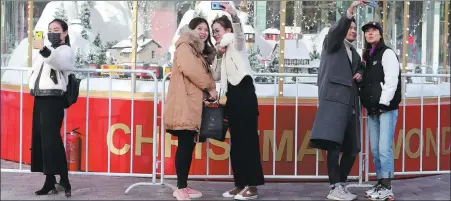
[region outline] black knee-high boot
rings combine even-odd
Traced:
[[[42,189],[39,190],[34,193],[37,195],[46,195],[50,193],[55,194],[57,193],[56,188],[55,190],[56,179],[54,175],[46,175],[46,178],[43,186]]]

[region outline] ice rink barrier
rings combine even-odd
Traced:
[[[77,138],[79,145],[67,153],[78,156],[76,162],[68,158],[71,174],[91,174],[102,175],[147,177],[152,178],[150,182],[133,185],[127,191],[137,185],[164,185],[164,179],[176,178],[173,162],[177,140],[166,133],[162,123],[165,94],[170,74],[158,81],[152,71],[138,70],[120,70],[78,69],[75,71],[83,77],[80,88],[80,97],[76,104],[67,110],[62,131],[66,148],[68,138],[73,138],[71,130],[79,127]],[[263,165],[266,180],[309,180],[328,179],[324,160],[325,152],[310,149],[306,146],[317,105],[316,97],[304,97],[303,79],[317,79],[315,74],[295,74],[285,73],[277,74],[259,73],[252,76],[273,78],[273,84],[266,84],[265,89],[273,88],[272,97],[259,97],[259,129]],[[395,176],[414,176],[432,174],[450,173],[450,106],[449,83],[442,83],[442,78],[450,79],[450,75],[418,74],[403,74],[403,100],[399,109],[399,117],[393,146],[395,157]],[[29,172],[30,155],[32,98],[28,92],[26,72],[31,68],[2,67],[3,76],[9,71],[16,71],[19,79],[12,82],[2,82],[2,134],[2,159],[18,163],[6,169],[2,164],[2,172]],[[225,142],[209,141],[196,147],[190,178],[228,180],[232,179],[232,172],[228,158],[228,138]],[[361,186],[375,176],[369,149],[368,131],[366,127],[366,114],[363,109],[361,118],[362,140],[362,151],[349,179],[357,180]],[[151,75],[151,80],[136,80],[136,87],[131,80],[117,80],[111,75],[118,73],[147,73]],[[295,77],[290,86],[296,91],[294,97],[279,97],[278,81]],[[416,79],[419,90],[417,97],[407,97],[408,89],[405,78]],[[108,77],[104,78],[91,77],[92,72],[110,73]],[[424,78],[436,78],[434,83],[426,83]],[[100,86],[107,84],[107,90],[99,91]],[[431,90],[436,90],[437,94],[431,96]],[[442,85],[449,87],[442,89]],[[114,90],[121,87],[120,91]]]

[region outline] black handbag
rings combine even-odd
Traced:
[[[219,97],[217,101],[208,106],[204,104],[202,112],[202,118],[201,125],[199,133],[199,138],[207,138],[216,140],[221,142],[225,141],[226,134],[229,128],[229,123],[228,119],[225,114],[225,105],[219,103]]]

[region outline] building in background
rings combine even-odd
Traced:
[[[162,46],[157,42],[155,40],[144,37],[144,34],[140,34],[137,39],[137,57],[136,62],[147,64],[159,64],[161,58],[163,54]],[[111,47],[110,51],[111,55],[116,59],[115,64],[131,63],[132,61],[131,57],[132,49],[132,40],[131,36],[126,39],[119,42]]]

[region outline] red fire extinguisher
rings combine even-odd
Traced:
[[[78,132],[79,127],[74,129],[67,133],[66,134],[66,157],[68,165],[69,171],[80,171],[81,165],[81,140],[80,135],[82,134]]]

